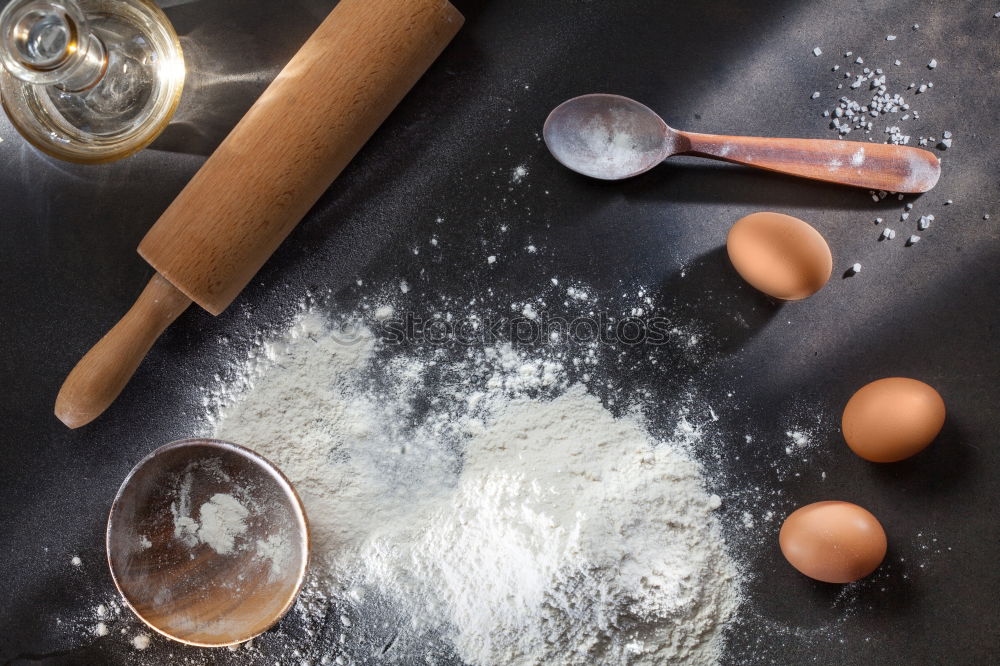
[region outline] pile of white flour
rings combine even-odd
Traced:
[[[431,658],[424,648],[444,642],[462,659],[473,664],[519,663],[715,663],[720,653],[723,628],[738,606],[739,575],[728,553],[714,512],[721,500],[706,491],[699,467],[682,443],[654,441],[638,417],[617,419],[580,385],[568,385],[560,362],[530,357],[504,346],[471,350],[459,361],[444,355],[387,354],[363,326],[351,344],[319,314],[305,313],[284,335],[263,344],[236,376],[220,383],[206,399],[213,416],[209,434],[250,446],[273,461],[292,479],[304,501],[314,533],[314,580],[298,611],[315,619],[340,616],[340,639],[302,649],[302,657],[340,663]],[[403,618],[388,655],[351,639],[350,632],[364,627],[366,603],[379,598]]]

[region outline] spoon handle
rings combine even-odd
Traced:
[[[700,156],[817,180],[877,190],[905,193],[917,193],[929,191],[937,183],[940,173],[940,160],[929,151],[905,146],[832,140],[725,136],[678,131],[688,148],[677,154]]]

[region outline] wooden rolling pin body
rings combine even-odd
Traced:
[[[171,298],[145,299],[143,307],[135,307],[80,362],[65,381],[56,402],[56,415],[71,428],[91,422],[111,404],[158,335],[181,312],[176,310],[184,295],[216,316],[227,307],[448,44],[463,23],[462,15],[445,0],[342,0],[329,15],[177,197],[140,243],[139,254],[159,272],[153,279],[166,281],[180,293]],[[149,319],[158,325],[128,321],[133,318]],[[122,335],[138,336],[141,340],[120,340]]]

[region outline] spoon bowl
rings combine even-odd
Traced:
[[[556,107],[547,118],[543,130],[543,138],[552,155],[565,166],[578,173],[602,180],[618,180],[641,174],[662,162],[674,149],[674,137],[672,131],[655,111],[638,102],[623,96],[603,94],[590,94],[571,99]]]
[[[125,480],[112,505],[106,533],[107,556],[114,582],[129,608],[152,629],[172,639],[196,646],[215,647],[242,643],[267,630],[289,610],[303,583],[309,555],[309,531],[304,509],[291,484],[274,465],[247,448],[219,440],[189,439],[162,446],[137,464]]]

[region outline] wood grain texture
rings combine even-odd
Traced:
[[[192,645],[215,647],[244,642],[267,630],[290,609],[304,581],[308,565],[311,542],[308,521],[300,499],[288,479],[268,461],[238,445],[220,440],[186,439],[162,446],[132,469],[113,502],[107,524],[106,547],[111,576],[126,605],[151,628],[172,639]],[[194,520],[200,519],[197,510],[219,494],[234,494],[248,511],[243,532],[231,551],[222,553],[208,543],[177,536],[172,514],[192,508]]]
[[[65,380],[56,402],[56,414],[68,427],[75,428],[94,420],[117,397],[157,337],[193,300],[216,316],[227,307],[436,58],[461,27],[464,18],[445,0],[341,0],[142,240],[138,251],[158,272],[131,310],[79,363]]]
[[[706,157],[817,180],[877,190],[905,193],[917,193],[929,191],[937,182],[940,175],[940,163],[937,157],[929,151],[906,146],[833,140],[724,136],[675,131],[678,136],[678,154]]]
[[[88,423],[105,411],[120,393],[160,334],[191,304],[191,300],[160,275],[155,274],[132,307],[116,325],[82,358],[64,381],[56,400],[55,414],[67,427],[76,428]]]
[[[138,252],[163,275],[205,309],[216,315],[226,308],[447,45],[464,20],[446,0],[342,0],[179,195],[141,242]]]

